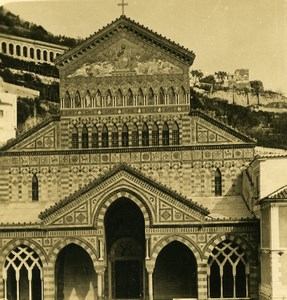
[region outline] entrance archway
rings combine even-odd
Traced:
[[[195,257],[191,250],[185,245],[177,241],[173,241],[162,249],[157,258],[154,271],[154,299],[159,300],[159,299],[188,298],[197,298],[197,265]]]
[[[123,197],[113,203],[108,209],[104,219],[105,227],[108,263],[108,269],[106,273],[106,279],[108,282],[108,291],[109,299],[145,299],[145,270],[144,265],[145,243],[144,218],[142,213],[138,206],[132,201]]]
[[[97,279],[96,275],[91,258],[86,251],[79,246],[75,244],[70,244],[63,248],[59,254],[57,259],[55,268],[56,286],[56,300],[73,299],[80,299],[82,300],[87,299],[91,300],[96,299],[97,291]]]

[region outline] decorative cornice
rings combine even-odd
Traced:
[[[261,199],[257,202],[257,205],[261,205],[267,203],[284,202],[286,202],[287,200],[287,185],[284,185],[284,186],[278,189],[265,197]]]
[[[152,43],[157,47],[161,48],[163,51],[167,52],[183,61],[191,66],[195,58],[195,54],[191,51],[187,49],[159,34],[136,22],[125,16],[121,16],[95,33],[89,37],[83,42],[61,56],[59,56],[55,61],[56,66],[62,66],[74,60],[88,52],[92,48],[97,46],[113,35],[117,33],[122,30],[127,30],[139,36],[140,38]]]

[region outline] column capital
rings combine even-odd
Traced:
[[[146,259],[146,263],[145,265],[146,269],[149,274],[151,273],[152,274],[154,270],[155,265],[153,261],[147,260]]]

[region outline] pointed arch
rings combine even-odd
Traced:
[[[106,94],[106,107],[112,107],[113,105],[113,99],[112,94],[109,88]]]
[[[165,146],[169,145],[169,127],[166,121],[163,126],[162,133],[162,145]]]
[[[152,128],[152,146],[159,146],[159,129],[157,124],[156,123],[155,121]]]
[[[135,147],[139,146],[139,137],[138,126],[134,123],[132,127],[132,132],[131,136],[132,140],[132,146],[136,146]]]
[[[133,94],[131,89],[128,89],[127,96],[127,106],[133,106],[134,104],[134,99]]]
[[[102,147],[109,147],[109,142],[108,129],[106,124],[103,124],[102,131]]]
[[[72,148],[79,148],[78,134],[78,130],[76,126],[75,124],[72,130]]]
[[[39,185],[38,178],[35,173],[34,175],[33,173],[32,182],[32,201],[38,201],[39,199]]]
[[[168,93],[169,104],[176,104],[176,95],[175,91],[173,87],[170,87]]]
[[[159,89],[159,93],[158,104],[160,105],[164,105],[165,103],[165,95],[164,90],[162,87]]]
[[[86,125],[84,125],[82,129],[82,148],[84,149],[89,148],[89,140],[88,129]]]
[[[179,104],[184,104],[185,102],[185,98],[186,92],[183,86],[181,86],[179,93]]]
[[[75,96],[75,108],[80,108],[81,106],[81,97],[79,92],[77,89]]]
[[[147,123],[144,123],[142,129],[142,146],[149,146],[149,129]]]
[[[126,123],[124,123],[122,129],[122,147],[129,147],[129,134],[128,127]]]
[[[63,108],[71,108],[71,99],[70,95],[68,91],[66,91],[64,98]]]
[[[155,105],[155,96],[154,92],[152,88],[149,88],[148,92],[147,101],[147,105]]]
[[[116,106],[123,106],[123,94],[120,88],[119,90],[118,88],[116,96]]]
[[[98,90],[97,89],[95,100],[96,107],[102,107],[102,96],[100,91]]]
[[[119,146],[118,131],[118,126],[117,128],[116,124],[113,124],[111,136],[112,142],[112,147],[117,147]]]
[[[215,172],[214,181],[214,186],[215,196],[222,196],[222,178],[221,173],[218,167]]]
[[[139,88],[137,98],[137,105],[140,106],[144,105],[144,96],[143,92],[141,88]]]
[[[172,128],[172,144],[175,145],[179,145],[179,127],[177,122],[175,120]]]
[[[91,94],[89,90],[87,90],[85,97],[85,104],[84,106],[88,108],[91,107],[92,107],[92,98]]]
[[[92,148],[98,148],[99,146],[99,142],[98,129],[96,125],[94,125],[92,131]]]

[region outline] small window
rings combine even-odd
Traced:
[[[215,196],[221,196],[222,194],[222,178],[220,170],[219,171],[218,167],[215,173],[215,177],[214,179],[215,185]]]
[[[0,110],[0,117],[3,117],[4,115],[4,111],[2,110]]]
[[[32,178],[32,201],[38,201],[39,199],[39,192],[38,179],[35,173]]]
[[[112,130],[112,147],[117,147],[119,146],[118,135],[118,129],[116,125],[114,123]]]
[[[129,141],[128,128],[126,124],[124,124],[122,130],[122,146],[124,147],[128,147],[129,145]]]
[[[89,148],[89,144],[88,129],[86,125],[84,125],[82,131],[82,148]]]
[[[77,148],[79,147],[78,136],[78,130],[76,126],[74,126],[72,132],[72,148]]]
[[[159,146],[159,132],[158,125],[155,123],[154,122],[152,129],[152,145],[155,146]]]
[[[148,127],[146,123],[143,124],[142,133],[142,146],[149,146],[149,131]]]
[[[167,123],[165,122],[163,126],[162,135],[162,145],[166,146],[169,145],[169,128]]]
[[[136,124],[133,124],[132,131],[132,146],[139,146],[139,135],[138,128]]]
[[[106,125],[107,124],[104,124],[102,130],[102,147],[109,147],[108,133],[108,129]]]
[[[92,148],[98,148],[99,146],[98,134],[98,130],[96,125],[94,125],[92,132]]]
[[[178,122],[174,122],[172,130],[172,144],[175,145],[179,145],[179,127],[177,123]]]

